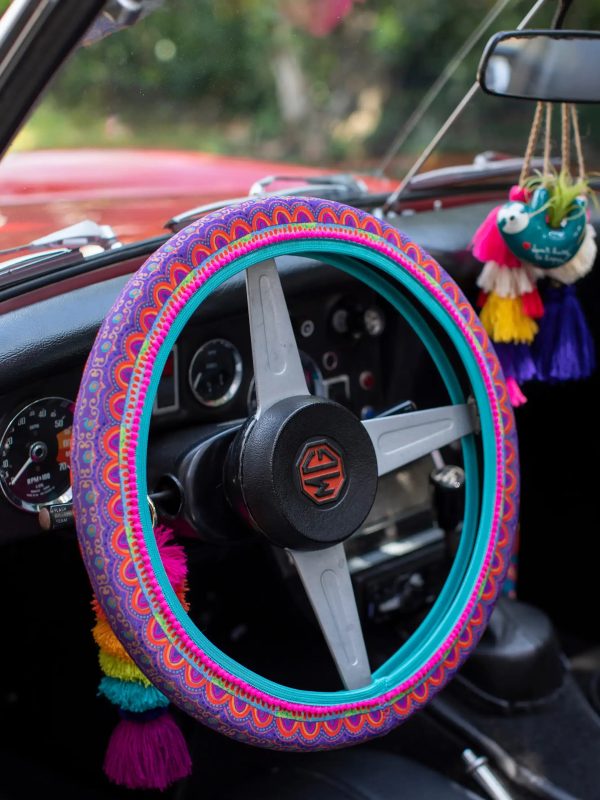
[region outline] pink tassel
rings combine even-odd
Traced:
[[[161,525],[155,529],[155,536],[163,565],[168,578],[175,592],[180,593],[186,589],[187,569],[186,555],[183,547],[172,540],[173,533],[171,529]]]
[[[533,291],[522,294],[523,310],[526,315],[534,319],[540,319],[544,313],[544,306],[537,288],[534,288]]]
[[[529,201],[531,193],[527,191],[524,187],[517,185],[513,185],[509,191],[509,200],[513,202],[521,202],[526,203]]]
[[[116,784],[132,789],[153,789],[164,790],[173,783],[191,774],[192,763],[185,740],[179,728],[171,715],[166,712],[153,719],[135,720],[125,718],[120,721],[114,730],[109,743],[104,762],[104,771],[108,778]]]
[[[491,211],[475,233],[472,242],[472,248],[474,256],[483,263],[493,261],[502,266],[517,268],[521,266],[519,259],[512,253],[506,244],[497,226],[497,217],[500,205]]]
[[[506,384],[510,401],[513,407],[518,407],[525,404],[527,400],[526,396],[524,395],[515,379],[511,377],[506,379]]]

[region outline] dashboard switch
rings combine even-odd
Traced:
[[[385,330],[385,317],[382,310],[375,306],[365,307],[361,302],[354,299],[345,299],[334,310],[331,317],[331,327],[338,334],[355,339],[360,339],[366,334],[373,337],[379,337]]]
[[[75,522],[72,502],[59,504],[52,504],[41,509],[38,516],[39,523],[41,528],[46,531],[52,531],[74,527]]]
[[[433,499],[439,525],[444,530],[449,533],[453,533],[461,524],[464,513],[465,483],[465,472],[460,466],[446,465],[431,472],[430,480],[434,491]]]
[[[315,330],[315,326],[314,322],[310,319],[305,319],[300,325],[300,333],[302,337],[306,338],[311,337]]]
[[[338,365],[338,358],[337,354],[333,351],[329,351],[324,353],[322,357],[322,363],[324,368],[328,371],[332,371],[336,369]]]
[[[367,370],[360,373],[359,380],[359,384],[362,389],[366,391],[370,391],[374,389],[376,380],[373,372]]]

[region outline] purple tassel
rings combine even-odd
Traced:
[[[138,715],[140,719],[135,719],[133,714],[124,716],[115,728],[110,739],[104,762],[104,772],[112,782],[130,789],[153,789],[164,790],[173,783],[191,774],[191,758],[183,735],[170,713],[165,711],[157,715]]]
[[[595,345],[573,285],[548,286],[544,298],[545,312],[540,322],[540,328],[533,345],[533,352],[539,380],[551,383],[588,378],[596,367]]]
[[[536,365],[533,358],[530,346],[522,343],[495,343],[494,347],[497,354],[506,379],[513,378],[518,384],[522,384],[537,377],[537,372]]]

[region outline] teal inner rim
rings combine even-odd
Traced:
[[[170,609],[195,645],[220,667],[258,690],[285,701],[301,704],[325,706],[373,700],[407,680],[433,657],[456,626],[482,570],[493,522],[496,488],[496,445],[492,414],[484,381],[475,356],[453,319],[420,282],[387,256],[359,243],[324,240],[295,240],[268,246],[239,258],[210,277],[189,300],[172,325],[157,355],[141,417],[136,461],[138,505],[146,545],[155,575]],[[448,334],[465,366],[480,414],[483,455],[483,493],[479,525],[475,533],[478,502],[477,467],[476,449],[472,435],[463,439],[463,450],[468,477],[464,528],[460,546],[446,582],[435,604],[419,628],[390,659],[375,672],[370,685],[359,689],[322,692],[294,689],[264,678],[241,665],[213,645],[192,622],[182,607],[166,576],[156,544],[147,503],[138,501],[146,495],[146,457],[152,405],[167,357],[183,327],[205,298],[230,277],[265,259],[298,253],[316,260],[324,260],[352,274],[381,294],[404,315],[424,343],[440,372],[452,402],[464,402],[456,375],[433,333],[423,318],[410,303],[374,271],[373,266],[395,279],[426,308]],[[414,264],[409,257],[402,253],[402,258]]]

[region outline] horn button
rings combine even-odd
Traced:
[[[230,450],[226,467],[226,483],[229,499],[234,508],[277,545],[294,549],[312,550],[331,546],[345,540],[358,529],[370,511],[377,490],[377,461],[372,443],[363,425],[350,411],[335,402],[313,397],[291,397],[276,403],[257,419],[251,418],[238,434]]]

